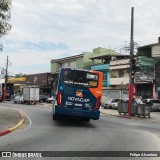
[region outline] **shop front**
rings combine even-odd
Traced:
[[[25,76],[27,77],[27,85],[31,85],[38,86],[40,89],[40,94],[50,95],[52,94],[52,90],[53,76],[51,73],[41,73],[37,74],[33,74]]]
[[[154,73],[155,72],[147,74],[137,73],[135,75],[135,89],[137,96],[142,96],[143,99],[150,98],[155,98],[153,99],[157,98],[154,96],[156,95],[155,88],[154,75],[153,75]]]
[[[156,64],[155,67],[155,79],[156,89],[156,93],[157,99],[159,99],[160,101],[160,62]]]

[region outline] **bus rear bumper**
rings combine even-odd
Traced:
[[[77,109],[67,108],[56,105],[55,104],[54,114],[61,115],[70,116],[74,116],[78,117],[87,118],[95,120],[98,120],[100,116],[100,111],[84,110]]]

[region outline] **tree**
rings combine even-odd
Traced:
[[[11,5],[11,0],[0,0],[0,38],[5,35],[8,34],[8,33],[11,28],[11,24],[9,24],[9,21],[11,17],[11,11],[10,13]],[[1,43],[0,45],[0,51],[1,49],[1,52],[3,47]]]
[[[25,77],[26,75],[27,74],[18,73],[20,74],[16,74],[15,77],[16,78]]]

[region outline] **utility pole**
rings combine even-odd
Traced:
[[[8,74],[8,65],[9,59],[8,61],[8,57],[7,55],[6,67],[5,72],[6,70],[5,75],[5,80],[4,93],[4,102],[6,99],[7,88]]]
[[[131,28],[130,43],[130,65],[129,78],[130,76],[129,81],[129,96],[128,111],[128,115],[131,116],[131,102],[133,97],[134,89],[134,69],[133,69],[135,64],[134,55],[134,7],[132,7],[131,12]]]

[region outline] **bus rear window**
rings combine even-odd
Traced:
[[[76,85],[90,88],[95,87],[99,86],[98,85],[98,74],[96,74],[88,72],[76,70],[65,70],[64,73],[64,82],[65,84]]]

